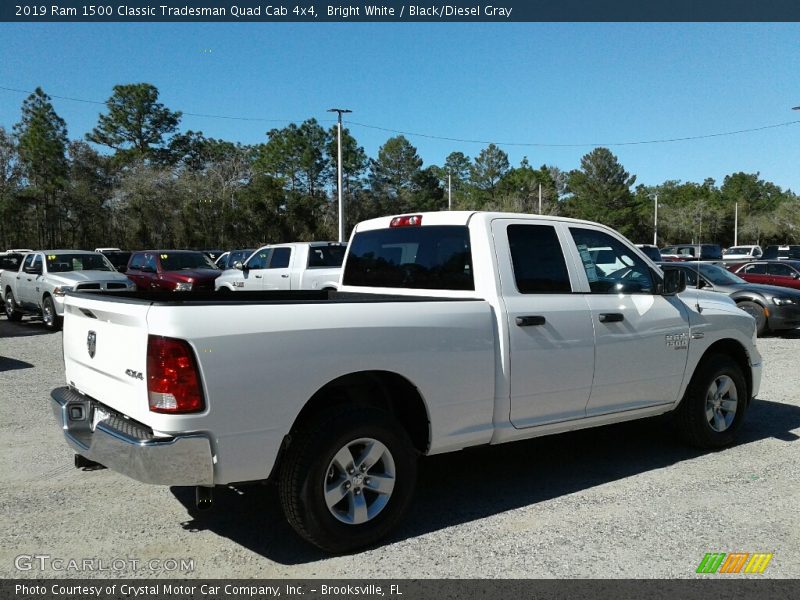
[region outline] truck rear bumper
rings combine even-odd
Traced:
[[[96,401],[68,387],[59,387],[50,392],[53,412],[64,433],[67,442],[78,454],[132,478],[146,483],[168,485],[213,485],[213,460],[209,439],[201,434],[190,434],[171,437],[156,437],[150,429],[139,423],[126,418]]]

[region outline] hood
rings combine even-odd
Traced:
[[[212,281],[221,275],[222,271],[210,269],[191,269],[193,270],[169,271],[162,273],[162,278],[167,280],[185,282],[191,281],[196,282],[203,282]]]
[[[744,283],[742,284],[718,285],[714,285],[715,291],[731,294],[738,292],[747,292],[756,293],[767,297],[780,296],[796,297],[800,298],[800,291],[785,287],[762,284]]]
[[[48,273],[47,278],[54,282],[69,285],[85,282],[100,282],[104,281],[121,282],[128,282],[129,280],[126,276],[115,271],[85,270],[87,271],[73,271],[53,273]]]

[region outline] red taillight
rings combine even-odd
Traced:
[[[390,223],[390,227],[420,226],[422,222],[422,215],[413,215],[409,216],[401,216],[393,218]]]
[[[197,366],[193,351],[187,341],[159,336],[150,335],[148,339],[147,358],[147,374],[149,405],[150,411],[161,413],[186,413],[203,411],[205,407]]]

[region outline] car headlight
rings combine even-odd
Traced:
[[[794,298],[786,297],[774,297],[772,300],[773,303],[779,306],[795,304],[797,303]]]
[[[177,283],[174,291],[191,291],[193,286],[192,282],[181,282]]]
[[[65,295],[66,292],[71,291],[73,290],[73,286],[58,286],[53,289],[52,294],[55,296],[61,297]]]

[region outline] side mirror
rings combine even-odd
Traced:
[[[243,271],[247,269],[246,268],[241,261],[236,261],[235,263],[234,261],[233,268],[235,269]]]
[[[683,292],[686,288],[686,274],[680,269],[667,269],[664,273],[664,279],[662,295],[674,295]]]

